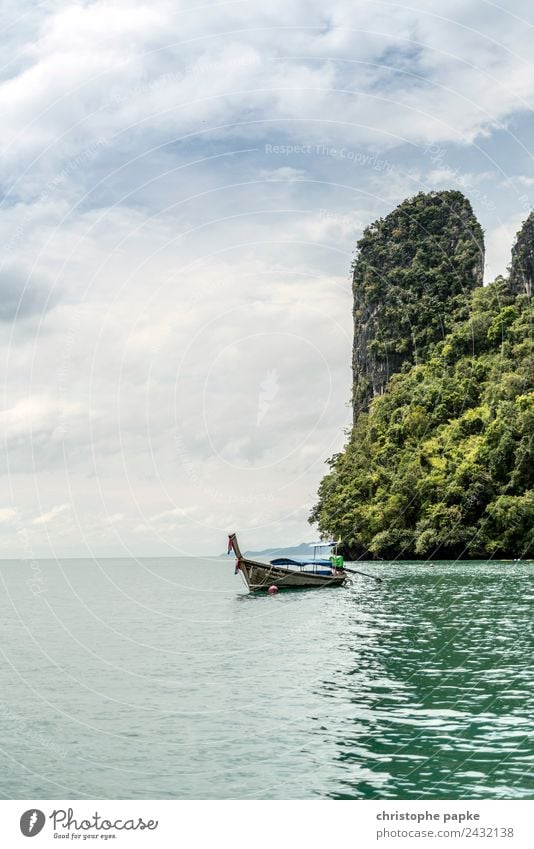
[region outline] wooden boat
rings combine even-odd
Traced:
[[[330,586],[339,586],[345,583],[347,577],[343,569],[334,567],[329,560],[300,562],[286,558],[279,558],[269,563],[264,563],[246,558],[241,553],[235,532],[229,535],[228,554],[233,550],[237,559],[236,566],[236,572],[241,572],[244,580],[249,589],[254,592],[268,589],[273,586],[279,589],[316,588]]]

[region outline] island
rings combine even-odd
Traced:
[[[359,241],[353,267],[354,327],[352,407],[355,414],[344,450],[328,459],[329,471],[320,484],[317,501],[309,517],[323,535],[343,540],[343,554],[350,559],[525,559],[534,557],[534,364],[532,292],[534,273],[534,213],[530,214],[517,235],[507,275],[483,286],[484,236],[468,199],[459,191],[421,193],[401,203],[392,213],[367,227]]]

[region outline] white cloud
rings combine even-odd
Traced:
[[[490,280],[495,278],[498,274],[506,272],[511,260],[511,248],[525,216],[525,214],[520,214],[513,217],[507,222],[496,227],[486,234],[486,242],[487,246],[486,255],[486,260],[487,276]]]
[[[0,524],[11,524],[16,520],[18,515],[17,511],[12,508],[0,508]]]
[[[14,405],[0,412],[0,433],[7,441],[23,437],[36,437],[41,434],[45,433],[52,437],[57,437],[67,423],[71,423],[80,414],[80,406],[68,404],[63,405],[57,400],[44,396],[31,396],[17,401]]]
[[[54,506],[47,512],[33,519],[32,524],[38,526],[47,525],[53,521],[59,516],[67,512],[70,512],[72,508],[70,504],[65,503],[63,504]]]
[[[453,5],[444,17],[440,4],[415,2],[409,9],[359,2],[356,9],[338,1],[327,9],[316,0],[291,4],[221,4],[194,10],[184,4],[159,0],[149,5],[99,0],[88,5],[70,5],[49,10],[37,39],[34,30],[19,47],[26,63],[0,85],[0,104],[6,119],[3,127],[4,155],[11,154],[10,167],[42,156],[49,165],[96,137],[127,133],[112,144],[143,149],[148,141],[167,141],[172,133],[209,132],[209,138],[263,138],[269,130],[318,141],[330,139],[376,141],[385,149],[406,140],[422,143],[439,140],[468,142],[485,135],[515,111],[533,106],[534,78],[529,72],[530,34],[528,23],[522,26],[512,12],[486,6],[482,18],[478,1]]]
[[[176,519],[176,518],[181,519],[190,516],[199,511],[199,506],[190,506],[188,507],[177,507],[157,514],[151,517],[150,522],[159,522],[163,520]]]

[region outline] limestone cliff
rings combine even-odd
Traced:
[[[482,285],[484,264],[483,233],[469,202],[460,191],[443,191],[417,195],[403,202],[389,215],[367,227],[357,246],[357,253],[353,269],[354,323],[353,372],[353,405],[355,418],[368,407],[372,397],[383,393],[390,376],[401,369],[404,362],[422,362],[434,345],[448,333],[457,321],[467,317],[469,297],[473,288]]]
[[[510,288],[513,294],[526,294],[530,297],[533,293],[534,271],[534,212],[531,212],[517,235],[515,244],[512,249],[512,262],[510,270]]]

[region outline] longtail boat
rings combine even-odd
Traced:
[[[314,588],[343,585],[347,579],[341,557],[334,557],[328,560],[315,560],[299,561],[288,558],[278,558],[267,563],[249,559],[242,555],[235,532],[228,535],[228,553],[234,552],[236,559],[236,575],[239,571],[248,587],[252,592],[271,589],[300,588]]]

